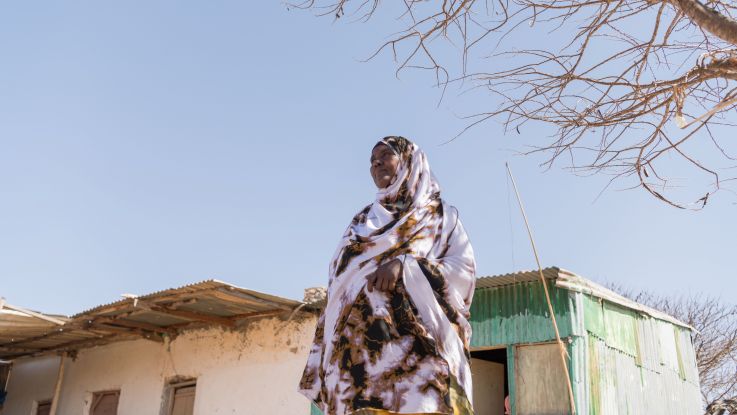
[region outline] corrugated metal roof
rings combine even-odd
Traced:
[[[39,335],[44,333],[59,326],[58,324],[21,312],[9,309],[2,308],[0,311],[0,344],[6,343],[18,338],[25,338]],[[50,316],[56,319],[63,321],[68,321],[68,318],[63,316]]]
[[[216,291],[236,293],[245,298],[252,298],[252,301],[259,302],[264,301],[278,306],[291,307],[295,307],[303,303],[298,301],[243,288],[215,279],[211,279],[180,286],[181,287],[170,288],[135,297],[140,301],[145,301],[153,299],[162,300],[169,296],[185,297],[209,291]],[[89,314],[103,312],[111,307],[115,307],[130,301],[130,299],[124,299],[114,302],[103,304],[81,312],[71,318],[75,318]]]
[[[696,331],[694,328],[682,322],[667,314],[647,306],[638,303],[620,295],[590,280],[584,278],[570,271],[557,267],[543,268],[544,277],[554,282],[555,286],[572,291],[579,292],[611,302],[667,322]],[[501,275],[483,277],[476,279],[476,289],[498,287],[525,282],[539,281],[539,270],[530,270]]]
[[[539,270],[524,270],[517,272],[492,276],[481,277],[476,279],[476,288],[488,288],[508,285],[525,282],[539,281]],[[543,275],[548,279],[557,279],[560,269],[556,267],[551,267],[543,269]]]
[[[235,328],[246,319],[278,315],[290,315],[298,310],[311,311],[313,306],[298,301],[250,290],[216,280],[208,280],[175,288],[171,288],[139,296],[132,296],[86,310],[71,317],[62,325],[55,325],[48,322],[36,324],[33,328],[25,331],[13,330],[8,326],[0,325],[0,358],[11,358],[55,351],[70,351],[115,341],[141,338],[163,342],[166,337],[173,338],[183,330],[210,325],[217,325],[227,328]]]

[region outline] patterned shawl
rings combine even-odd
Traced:
[[[475,283],[475,263],[472,249],[455,209],[440,199],[440,188],[430,169],[426,156],[414,143],[402,137],[387,137],[381,140],[399,156],[400,163],[394,182],[378,192],[375,201],[357,214],[345,232],[331,263],[326,306],[319,317],[314,339],[298,390],[319,406],[326,415],[344,415],[365,408],[405,413],[471,413],[472,395],[469,347],[471,329],[467,320]],[[398,257],[403,263],[402,274],[393,292],[367,291],[367,278],[381,264]]]

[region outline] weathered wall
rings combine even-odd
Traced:
[[[592,336],[589,339],[589,354],[591,403],[590,414],[618,415],[638,413],[660,415],[698,415],[703,413],[699,388],[698,384],[684,379],[676,371],[664,366],[657,371],[638,365],[635,358],[607,345],[604,341]]]
[[[555,333],[553,329],[543,288],[541,282],[526,282],[517,284],[476,290],[471,307],[471,317],[470,321],[473,331],[471,347],[491,347],[549,341],[555,339]],[[573,325],[573,296],[569,291],[547,284],[561,337],[584,334],[575,331],[577,327]]]
[[[181,335],[168,345],[142,340],[122,342],[81,351],[75,361],[68,361],[60,402],[60,415],[87,414],[93,392],[117,389],[121,390],[118,411],[118,415],[160,414],[164,388],[168,381],[175,377],[197,379],[194,414],[199,415],[222,414],[259,414],[289,415],[309,413],[309,402],[296,391],[314,331],[315,318],[287,323],[278,319],[266,319],[255,321],[241,331],[226,331],[219,329],[211,329],[192,331]],[[13,411],[5,411],[3,415],[29,415],[29,411]],[[10,396],[9,401],[21,399]]]
[[[633,311],[584,295],[585,326],[588,333],[587,370],[589,397],[589,413],[611,415],[636,413],[690,415],[703,413],[698,374],[690,331],[667,322],[641,315]]]
[[[4,415],[31,415],[35,402],[47,400],[52,398],[60,360],[56,355],[30,359],[19,359],[14,362],[8,387],[8,395],[3,409],[0,413]]]

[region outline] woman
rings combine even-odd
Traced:
[[[468,320],[475,282],[475,263],[472,249],[455,209],[440,198],[440,187],[431,172],[425,154],[415,144],[403,137],[391,136],[381,140],[372,150],[370,172],[378,190],[375,201],[357,214],[348,227],[331,262],[326,306],[318,320],[314,340],[299,387],[300,392],[317,404],[326,415],[444,414],[473,415],[469,346],[471,330]]]

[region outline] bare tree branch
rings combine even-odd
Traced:
[[[697,0],[674,0],[673,4],[677,7],[695,24],[723,40],[729,42],[733,45],[737,45],[737,22],[730,18],[706,6]]]
[[[705,5],[696,0],[403,0],[399,19],[402,29],[379,47],[371,57],[388,50],[397,63],[397,72],[411,68],[432,69],[440,86],[471,84],[470,91],[487,90],[498,105],[469,117],[469,127],[475,127],[492,118],[502,119],[508,132],[530,122],[550,125],[557,130],[545,143],[541,141],[528,153],[543,153],[549,156],[544,166],[551,167],[563,154],[570,158],[570,165],[578,174],[601,173],[636,184],[656,198],[679,208],[703,209],[707,199],[735,177],[721,177],[720,172],[731,166],[705,164],[701,149],[710,147],[721,160],[734,161],[730,153],[736,146],[722,132],[733,126],[737,104],[737,23],[733,16],[737,6],[732,0],[709,0]],[[340,18],[347,13],[368,21],[380,7],[378,0],[308,0],[296,6]],[[683,202],[673,199],[673,171],[708,184],[689,201]],[[455,65],[442,45],[449,44],[459,51]],[[545,37],[547,42],[530,42],[530,37]],[[550,48],[539,48],[541,43],[551,43]]]

